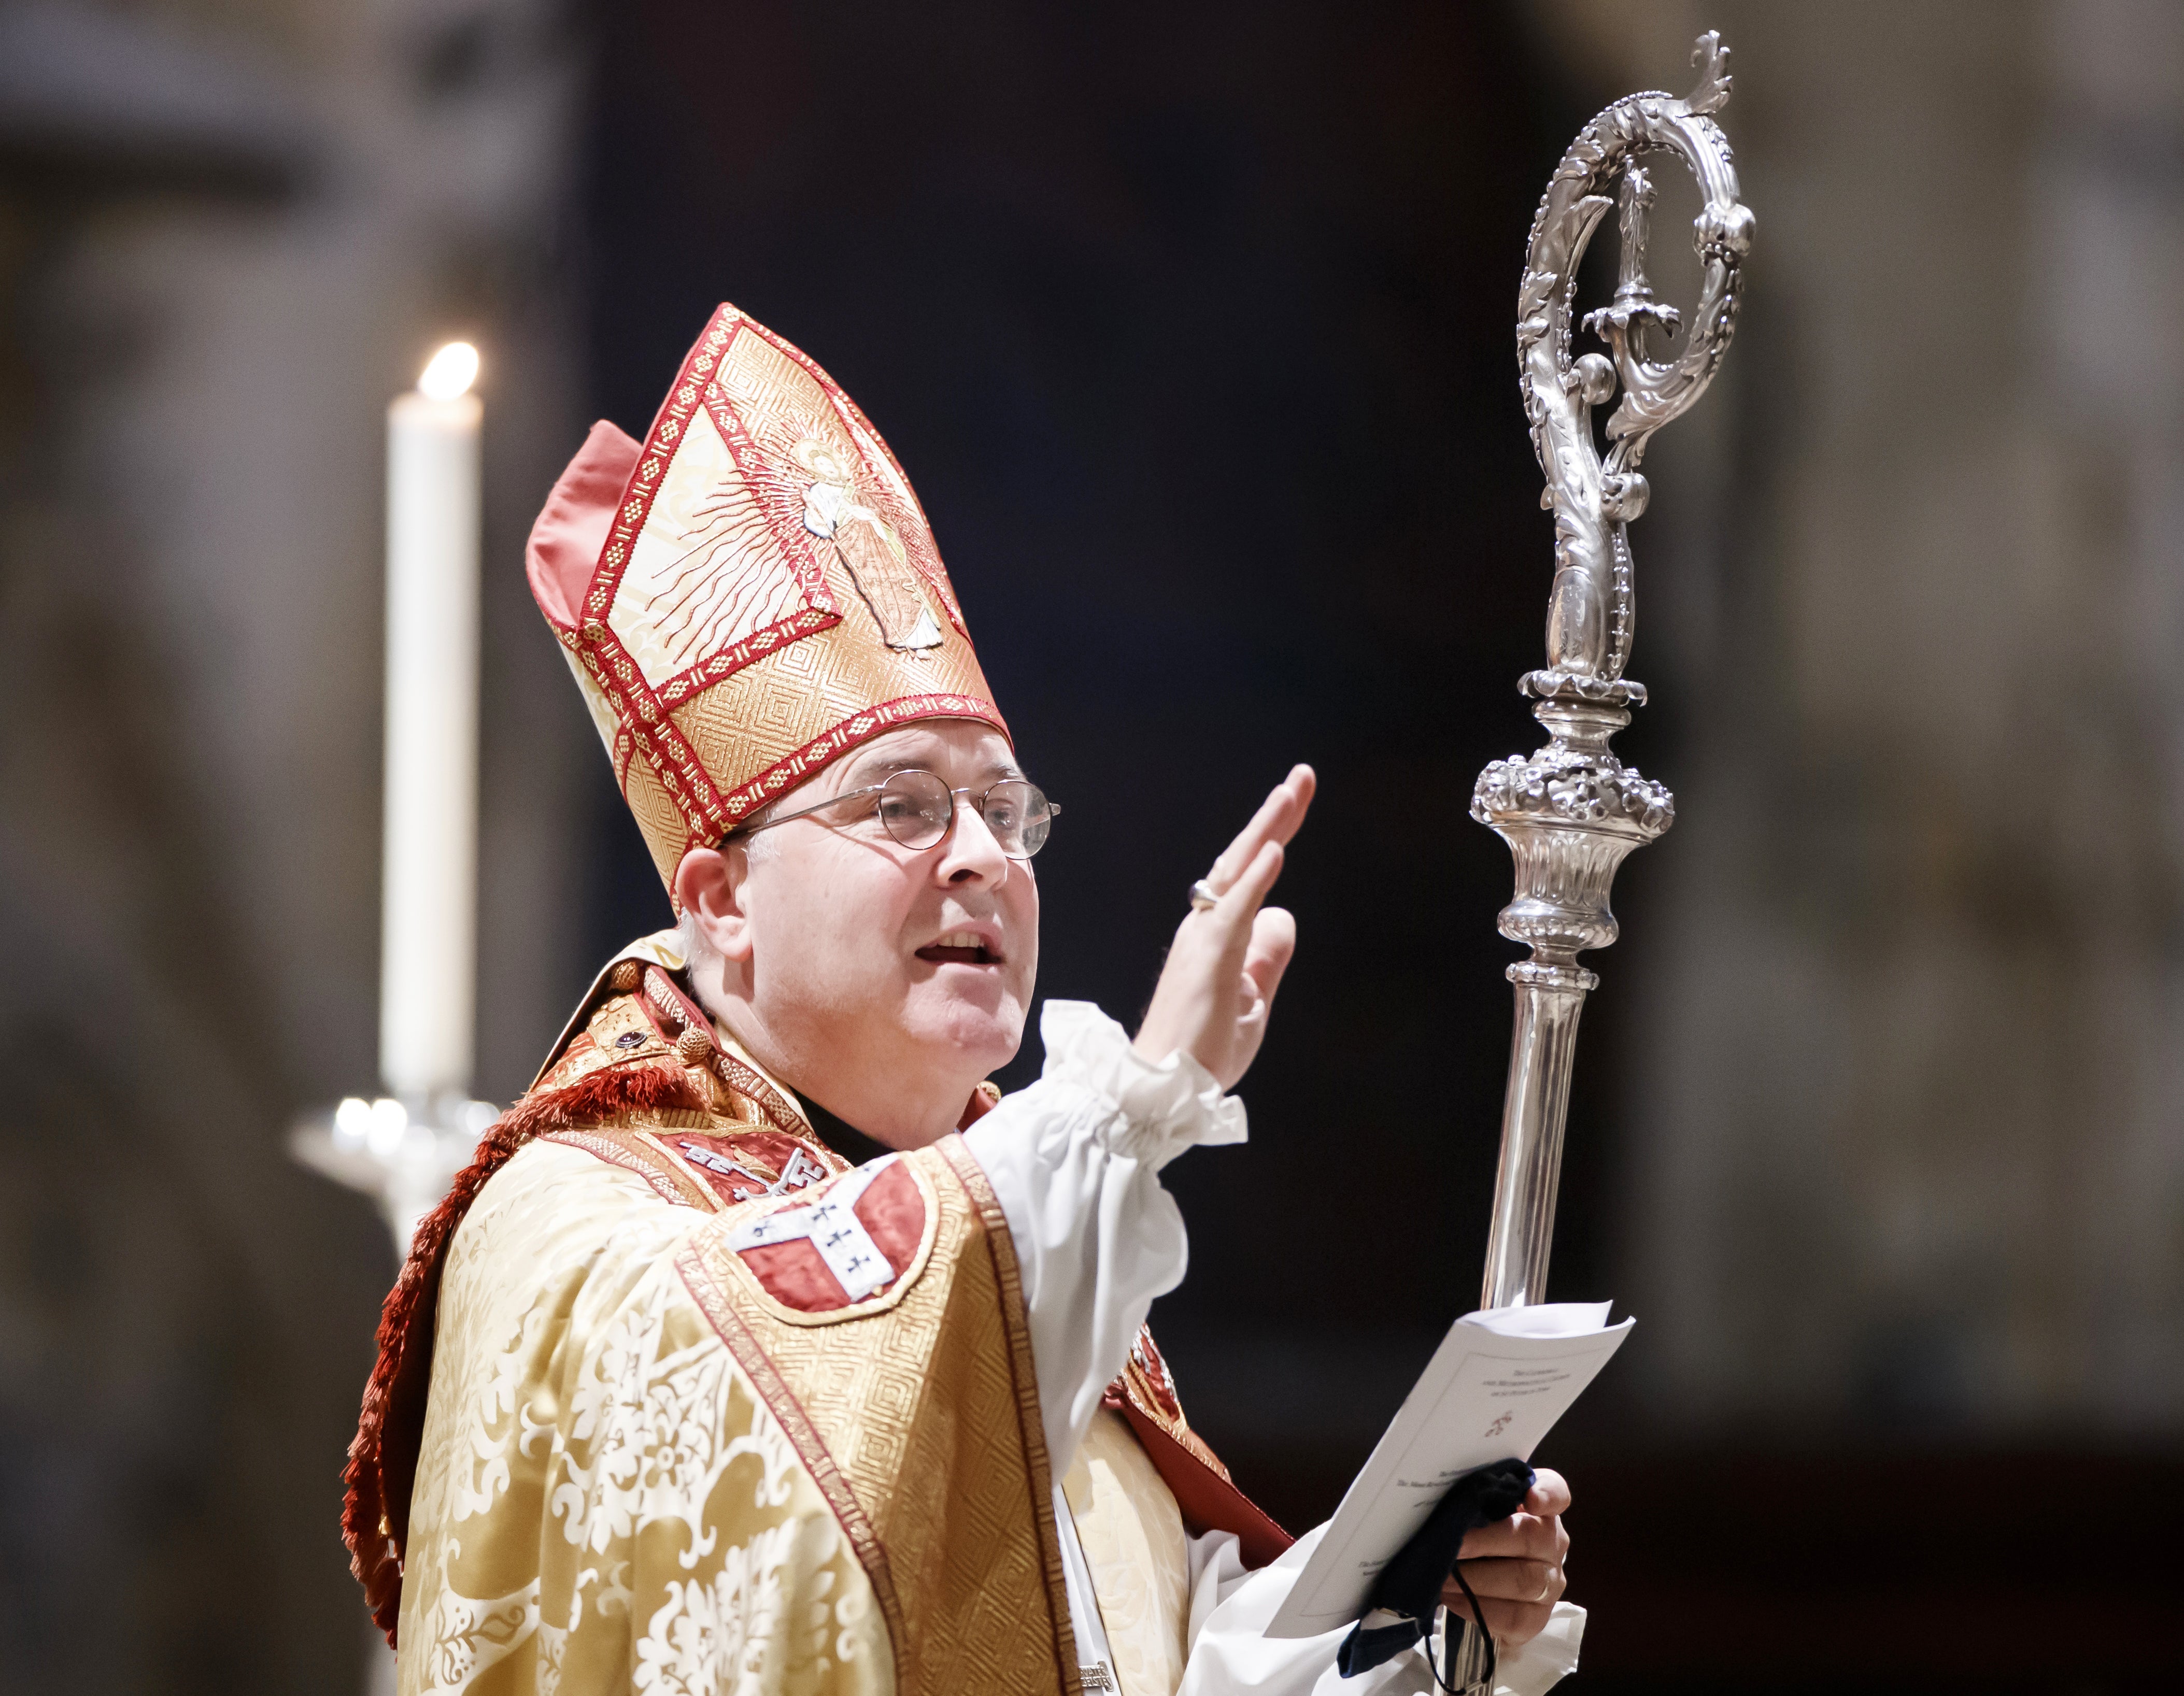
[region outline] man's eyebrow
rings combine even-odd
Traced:
[[[936,754],[918,755],[899,752],[873,756],[854,763],[850,770],[852,789],[884,781],[888,777],[904,770],[932,769]],[[989,761],[978,774],[989,781],[1022,777],[1026,774],[1012,759],[1003,759]]]
[[[911,754],[900,753],[866,757],[852,764],[851,773],[859,783],[881,781],[900,771],[926,769],[927,759]]]

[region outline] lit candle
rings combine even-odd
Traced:
[[[387,627],[380,1070],[390,1093],[419,1104],[443,1094],[466,1095],[472,1071],[475,959],[481,403],[470,391],[479,365],[476,348],[459,342],[440,348],[425,369],[416,392],[398,396],[388,408]]]

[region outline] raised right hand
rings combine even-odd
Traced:
[[[1295,948],[1295,921],[1286,910],[1262,905],[1282,870],[1284,847],[1300,828],[1316,789],[1316,776],[1308,765],[1298,765],[1269,795],[1245,828],[1215,863],[1206,881],[1220,899],[1211,909],[1192,911],[1182,921],[1134,1047],[1139,1054],[1156,1064],[1178,1049],[1189,1053],[1229,1090],[1246,1071],[1263,1038],[1272,1000]]]

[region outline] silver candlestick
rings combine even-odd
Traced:
[[[1607,745],[1646,692],[1624,675],[1635,624],[1629,524],[1644,512],[1650,491],[1638,469],[1651,437],[1705,392],[1732,336],[1740,264],[1750,247],[1753,216],[1741,202],[1730,149],[1712,115],[1729,97],[1728,51],[1711,31],[1696,43],[1699,84],[1685,99],[1649,92],[1616,101],[1585,127],[1556,168],[1533,225],[1519,295],[1517,341],[1522,392],[1557,536],[1546,636],[1547,664],[1519,681],[1551,739],[1537,753],[1491,763],[1477,781],[1470,813],[1505,839],[1515,860],[1515,898],[1499,916],[1500,932],[1532,951],[1507,971],[1514,988],[1515,1019],[1481,1307],[1524,1304],[1544,1299],[1575,1040],[1585,997],[1599,981],[1576,956],[1617,939],[1609,887],[1624,858],[1669,829],[1674,815],[1670,792],[1619,763]],[[1666,364],[1648,358],[1652,335],[1674,336],[1680,314],[1655,300],[1644,269],[1652,187],[1641,160],[1660,152],[1676,154],[1696,176],[1706,203],[1693,227],[1704,278],[1681,356]],[[1582,320],[1610,349],[1571,356],[1572,303],[1580,260],[1610,205],[1619,207],[1619,281],[1611,304]],[[1485,1688],[1485,1642],[1468,1626],[1457,1649],[1459,1689]],[[1619,381],[1623,398],[1607,424],[1605,459],[1595,444],[1592,410],[1613,397]],[[1619,175],[1616,200],[1602,192]]]
[[[501,1109],[458,1093],[422,1102],[391,1097],[345,1098],[335,1108],[307,1115],[292,1127],[289,1140],[290,1153],[298,1162],[374,1198],[392,1235],[398,1265],[407,1256],[417,1225],[447,1194],[456,1175],[472,1160],[478,1143]]]

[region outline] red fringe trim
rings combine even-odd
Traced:
[[[364,1396],[358,1431],[349,1449],[343,1521],[343,1540],[376,1623],[395,1646],[410,1510],[430,1382],[437,1302],[447,1245],[485,1182],[525,1143],[553,1132],[593,1126],[625,1114],[701,1109],[705,1105],[682,1071],[655,1065],[602,1071],[565,1089],[526,1097],[504,1113],[481,1141],[472,1163],[456,1177],[447,1198],[420,1223],[401,1272],[386,1300],[377,1335],[378,1355]]]

